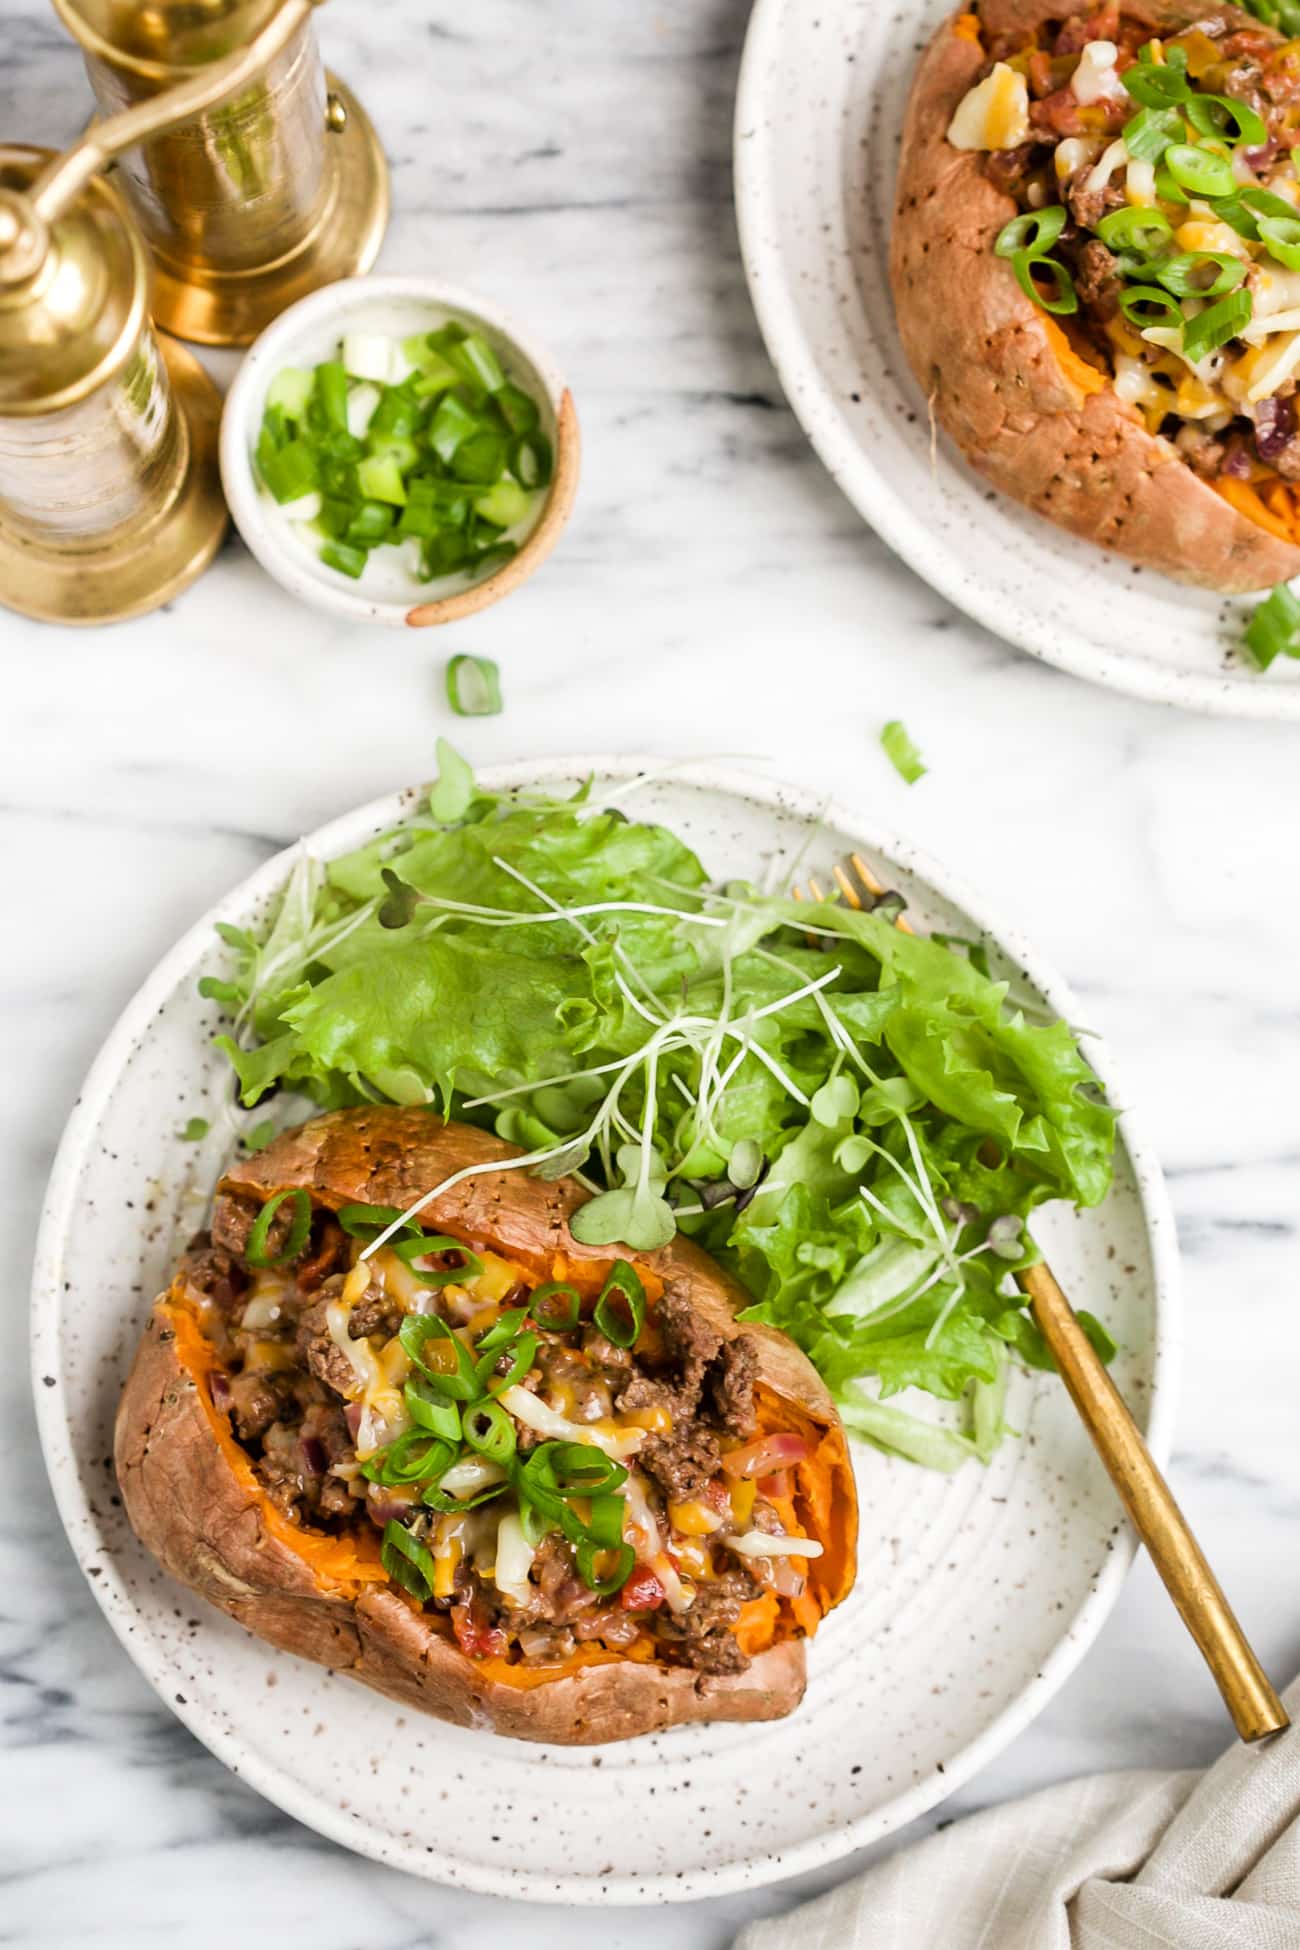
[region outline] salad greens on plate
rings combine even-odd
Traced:
[[[1010,1274],[1037,1258],[1026,1221],[1044,1200],[1098,1205],[1110,1186],[1115,1117],[1068,1027],[1014,1001],[977,944],[898,930],[899,895],[884,894],[873,911],[802,905],[744,882],[719,885],[675,834],[593,801],[590,783],[565,799],[484,793],[464,760],[440,740],[440,776],[413,818],[336,861],[299,860],[264,941],[223,926],[234,974],[200,985],[235,1018],[223,1044],[246,1106],[286,1088],[330,1109],[372,1100],[422,1104],[491,1129],[521,1148],[520,1167],[545,1177],[574,1174],[593,1194],[572,1223],[582,1241],[649,1252],[682,1230],[726,1265],[754,1297],[746,1315],[787,1332],[818,1365],[853,1432],[939,1469],[991,1454],[1004,1432],[1002,1409],[1008,1360],[1052,1365]],[[890,1400],[910,1388],[960,1406],[942,1427]],[[1114,1351],[1100,1324],[1082,1317],[1103,1354]]]

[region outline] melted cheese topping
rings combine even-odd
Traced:
[[[947,131],[948,142],[957,149],[990,151],[1019,146],[1029,138],[1029,99],[1026,77],[999,61],[985,79],[972,88],[958,105]]]
[[[1070,82],[1070,90],[1081,105],[1091,105],[1111,101],[1128,102],[1129,98],[1115,69],[1118,50],[1116,44],[1107,40],[1097,40],[1085,46]]]

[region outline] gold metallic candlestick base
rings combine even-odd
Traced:
[[[162,329],[188,341],[215,346],[244,346],[289,305],[320,286],[369,270],[379,253],[389,214],[389,177],[386,159],[372,124],[352,92],[335,76],[327,75],[328,103],[325,151],[327,191],[318,221],[299,247],[275,262],[246,271],[208,271],[173,265],[156,250],[152,317]]]
[[[217,448],[222,396],[192,354],[171,340],[158,341],[177,407],[188,429],[190,460],[175,500],[134,522],[108,531],[100,548],[56,547],[21,536],[6,525],[0,507],[0,604],[38,620],[83,626],[121,620],[157,609],[193,582],[209,564],[224,538],[228,519],[220,487]]]

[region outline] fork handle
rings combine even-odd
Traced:
[[[1048,1266],[1041,1261],[1016,1276],[1087,1430],[1148,1553],[1211,1672],[1242,1740],[1254,1742],[1286,1728],[1290,1722],[1133,1418]]]

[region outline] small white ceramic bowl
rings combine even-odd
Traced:
[[[221,475],[227,503],[244,542],[266,571],[292,593],[321,609],[356,620],[399,626],[447,623],[487,607],[520,585],[550,552],[571,510],[577,486],[580,444],[573,400],[547,355],[504,313],[467,292],[427,277],[365,276],[329,284],[291,306],[257,338],[241,366],[225,403],[220,440]],[[334,357],[346,331],[378,331],[399,338],[436,328],[454,317],[481,330],[516,383],[535,398],[556,459],[551,484],[526,530],[511,537],[519,542],[518,553],[494,573],[476,582],[461,575],[422,585],[410,574],[398,549],[373,550],[362,577],[354,582],[322,563],[255,480],[252,459],[271,381],[285,367],[309,367]]]

